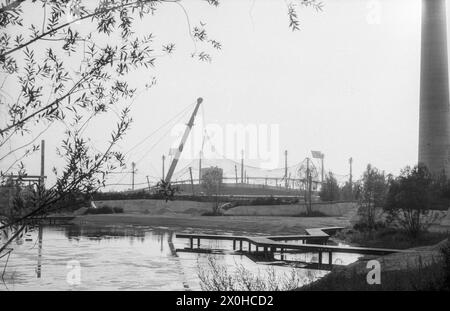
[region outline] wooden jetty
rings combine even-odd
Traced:
[[[322,228],[306,229],[306,234],[301,235],[259,236],[241,236],[221,235],[199,234],[177,233],[175,238],[186,239],[190,241],[188,248],[180,249],[176,249],[179,251],[202,253],[217,253],[218,250],[200,248],[201,240],[208,240],[229,241],[233,241],[233,250],[235,254],[243,254],[255,261],[255,255],[262,259],[273,260],[275,253],[280,253],[282,259],[284,254],[293,253],[313,253],[318,254],[318,266],[320,267],[324,264],[323,259],[324,254],[328,255],[327,264],[331,266],[333,262],[333,253],[348,253],[364,255],[371,255],[380,256],[398,252],[403,252],[402,250],[379,248],[355,247],[348,247],[332,245],[327,244],[330,235],[344,228],[338,227]],[[302,243],[289,243],[289,241],[296,241]],[[245,242],[247,245],[247,250],[243,248]],[[196,249],[193,245],[196,244]]]

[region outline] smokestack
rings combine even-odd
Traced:
[[[419,163],[425,164],[433,174],[440,174],[444,169],[449,178],[450,169],[449,160],[450,128],[448,67],[447,41],[446,20],[446,5],[445,0],[422,0],[422,18],[421,51],[420,96],[419,141]]]

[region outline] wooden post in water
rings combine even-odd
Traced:
[[[38,260],[36,272],[37,274],[37,278],[41,278],[41,274],[42,258],[42,245],[43,233],[43,229],[42,224],[39,225],[38,234]]]
[[[41,140],[41,163],[40,180],[40,186],[44,187],[45,185],[45,140]]]

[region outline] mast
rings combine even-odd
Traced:
[[[182,150],[183,152],[184,145],[186,142],[192,127],[194,124],[194,120],[200,105],[204,99],[198,97],[196,106],[191,116],[186,128],[179,146],[176,152],[167,174],[165,178],[165,183],[169,183],[171,179],[175,169],[180,157]]]

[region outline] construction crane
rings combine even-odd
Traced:
[[[160,188],[159,192],[164,194],[166,201],[168,196],[173,196],[175,190],[171,187],[170,182],[182,152],[185,144],[192,128],[193,127],[195,118],[198,111],[199,107],[203,100],[202,98],[198,98],[197,103],[193,112],[190,118],[178,148],[177,149],[166,176],[159,184],[159,188]]]

